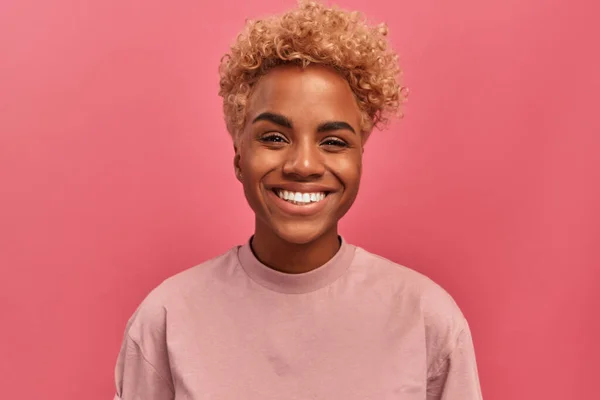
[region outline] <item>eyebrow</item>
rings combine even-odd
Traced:
[[[355,134],[357,134],[356,133],[353,127],[349,124],[345,122],[341,121],[329,121],[331,122],[326,122],[319,125],[317,131],[321,133],[326,132],[341,130],[348,130]]]
[[[263,112],[253,119],[253,124],[259,121],[268,121],[280,126],[291,129],[293,127],[292,123],[290,119],[282,115],[269,112]]]
[[[292,129],[293,125],[291,120],[283,115],[269,112],[264,112],[255,117],[252,122],[253,124],[259,121],[268,121],[280,126],[290,129]],[[357,134],[355,130],[349,123],[342,121],[328,121],[320,124],[317,129],[317,132],[323,133],[340,130],[348,130],[355,134]]]

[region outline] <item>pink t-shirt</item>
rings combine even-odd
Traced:
[[[389,399],[416,400],[434,399],[455,400],[482,399],[471,335],[467,322],[450,295],[428,278],[412,270],[342,241],[341,249],[328,263],[308,273],[286,274],[268,268],[255,257],[248,243],[234,248],[222,255],[169,278],[149,294],[129,321],[116,368],[117,399],[128,400],[283,400],[385,400]]]

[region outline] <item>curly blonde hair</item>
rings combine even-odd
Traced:
[[[297,64],[305,67],[313,63],[332,67],[347,80],[357,100],[362,116],[362,132],[369,132],[375,127],[381,127],[387,122],[389,114],[397,114],[400,106],[405,98],[405,88],[400,85],[399,79],[400,71],[397,54],[390,48],[386,38],[388,32],[385,23],[370,27],[359,12],[349,12],[334,7],[328,8],[318,2],[299,0],[299,7],[281,15],[259,20],[249,20],[244,30],[231,47],[230,52],[220,60],[220,87],[219,94],[223,99],[223,107],[227,128],[235,141],[244,127],[247,103],[253,87],[259,79],[274,67],[285,64]]]

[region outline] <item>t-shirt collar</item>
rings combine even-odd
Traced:
[[[251,238],[243,245],[238,247],[238,258],[242,267],[249,277],[261,285],[271,290],[284,293],[298,294],[311,292],[327,286],[334,282],[346,272],[350,265],[355,253],[355,246],[349,244],[339,235],[341,244],[336,254],[327,262],[321,266],[315,269],[305,273],[295,274],[286,273],[275,270],[263,264],[257,259],[252,250],[250,244]]]

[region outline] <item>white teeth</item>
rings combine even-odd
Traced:
[[[326,196],[324,192],[316,193],[311,193],[291,192],[284,190],[276,190],[277,195],[281,198],[287,201],[291,202],[295,204],[299,203],[302,204],[307,204],[313,202],[317,202],[323,200]]]

